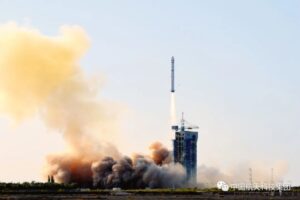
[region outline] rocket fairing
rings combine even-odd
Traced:
[[[175,60],[173,56],[172,55],[171,62],[171,92],[174,93],[175,92],[175,88],[174,84],[175,80],[175,69],[173,68],[175,68],[174,64]]]

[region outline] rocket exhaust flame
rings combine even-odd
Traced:
[[[89,40],[83,29],[77,26],[62,26],[59,36],[51,37],[43,35],[37,30],[19,26],[14,23],[0,25],[0,111],[9,115],[18,121],[36,114],[41,118],[47,127],[62,133],[67,145],[67,152],[49,155],[47,159],[47,166],[45,170],[45,175],[54,175],[54,179],[58,182],[66,183],[75,182],[82,186],[97,186],[105,188],[109,188],[117,186],[134,188],[135,187],[168,187],[172,186],[179,187],[184,183],[185,175],[182,166],[171,164],[169,152],[159,144],[152,145],[152,156],[144,156],[140,155],[133,158],[124,157],[115,146],[108,143],[114,139],[114,135],[118,132],[118,117],[122,107],[117,103],[109,102],[98,97],[98,92],[92,89],[79,66],[79,60],[86,51],[89,45]]]
[[[176,118],[176,104],[175,97],[175,93],[171,93],[170,108],[171,122],[171,126],[175,125],[177,121]]]

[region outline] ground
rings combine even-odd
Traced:
[[[160,200],[170,200],[203,199],[207,199],[240,200],[277,200],[286,199],[295,200],[300,199],[300,192],[289,192],[283,193],[281,197],[278,193],[263,192],[248,192],[232,193],[212,192],[186,193],[180,193],[174,194],[169,192],[167,193],[145,193],[123,192],[111,194],[107,193],[95,192],[77,192],[73,193],[67,192],[68,193],[61,192],[57,193],[41,192],[37,193],[35,192],[31,193],[28,192],[24,193],[4,193],[0,194],[0,200],[63,200],[91,200],[96,199],[119,200],[153,200],[151,199]]]

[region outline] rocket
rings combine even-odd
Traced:
[[[174,64],[175,60],[173,56],[171,58],[171,92],[174,93],[175,92],[175,88],[174,84],[175,80],[175,69],[173,68],[175,68]]]

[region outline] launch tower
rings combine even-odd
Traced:
[[[173,141],[173,150],[174,162],[177,163],[181,163],[185,168],[188,182],[192,184],[196,184],[197,178],[197,148],[198,132],[194,130],[198,128],[199,127],[195,126],[187,125],[187,124],[186,120],[182,117],[180,126],[174,125],[176,126],[172,126],[172,128],[175,132],[175,138]]]

